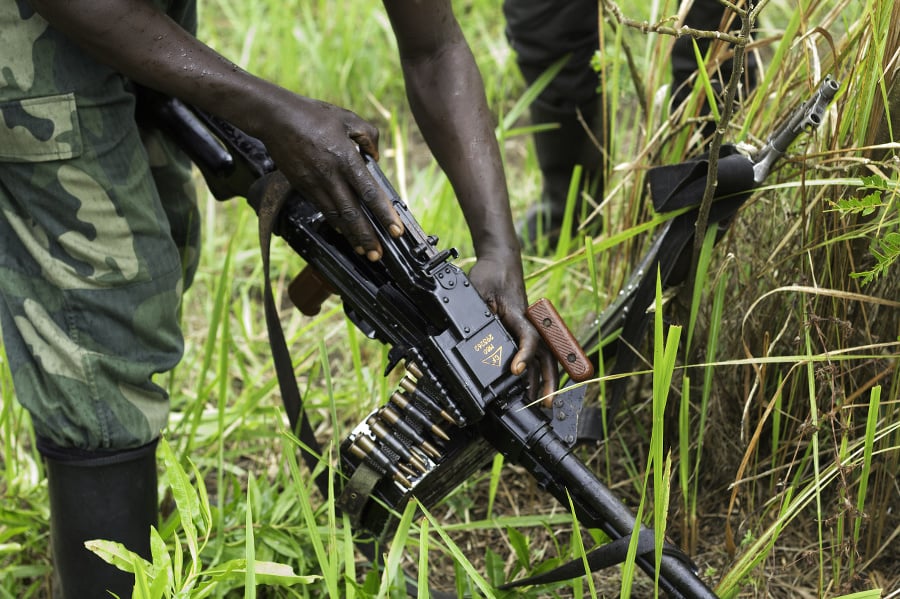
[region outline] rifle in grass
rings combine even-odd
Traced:
[[[585,408],[579,420],[578,438],[582,441],[595,441],[603,438],[606,428],[623,402],[628,384],[626,375],[641,361],[637,352],[643,345],[651,315],[648,311],[655,299],[657,272],[664,289],[676,287],[684,281],[689,270],[698,210],[706,188],[710,165],[708,155],[680,163],[653,167],[648,171],[647,178],[654,211],[660,214],[681,212],[664,223],[619,293],[579,338],[596,369],[602,360],[611,379],[606,391],[607,404],[604,410],[596,407]],[[822,124],[826,111],[839,89],[839,83],[830,76],[825,76],[812,95],[789,113],[787,118],[770,134],[762,148],[755,152],[746,153],[729,144],[722,146],[716,165],[716,190],[709,216],[710,226],[715,228],[716,242],[726,233],[739,209],[768,176],[799,136],[812,133]]]
[[[292,428],[315,454],[318,446],[306,421],[268,283],[269,236],[281,236],[309,265],[291,286],[290,294],[302,312],[313,315],[329,292],[337,294],[349,319],[368,337],[390,346],[388,372],[403,364],[407,373],[389,400],[366,417],[340,445],[339,505],[355,526],[382,540],[390,539],[398,515],[412,498],[429,508],[501,453],[509,461],[522,466],[565,507],[571,503],[582,526],[603,530],[611,541],[586,555],[591,570],[623,562],[632,543],[636,563],[672,597],[715,598],[686,555],[668,543],[657,557],[654,532],[637,522],[634,515],[572,451],[583,387],[565,390],[556,397],[552,411],[529,406],[526,380],[510,373],[509,363],[517,348],[514,339],[476,291],[463,271],[453,263],[455,249],[440,249],[437,238],[424,232],[374,161],[367,159],[368,171],[389,196],[404,225],[404,235],[394,239],[371,217],[385,254],[375,263],[357,255],[342,236],[332,229],[314,204],[290,189],[261,144],[222,120],[173,100],[150,93],[142,97],[142,114],[170,134],[198,165],[216,198],[246,197],[259,215],[267,294],[266,311],[281,390]],[[590,378],[592,371],[577,342],[549,303],[542,300],[529,308],[529,316],[573,380]],[[586,574],[580,558],[552,572],[511,583],[508,587],[548,583]]]

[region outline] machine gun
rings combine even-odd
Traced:
[[[394,239],[372,218],[385,254],[375,263],[357,255],[344,238],[329,226],[321,212],[299,193],[263,183],[275,167],[261,143],[214,116],[149,91],[141,97],[141,114],[162,130],[169,131],[202,171],[216,197],[246,196],[260,216],[266,277],[268,273],[268,233],[280,235],[309,265],[292,286],[291,294],[304,312],[315,313],[322,298],[303,294],[310,277],[341,297],[345,313],[365,335],[390,346],[388,372],[403,362],[409,374],[387,403],[374,411],[340,444],[340,506],[355,525],[382,539],[390,538],[396,513],[413,497],[429,508],[499,453],[531,473],[542,487],[567,506],[570,500],[582,525],[604,531],[613,542],[588,554],[589,565],[623,561],[633,533],[637,542],[636,563],[672,597],[715,598],[686,556],[668,544],[656,565],[653,535],[572,451],[580,393],[569,391],[556,397],[551,415],[528,404],[526,381],[510,372],[509,363],[517,348],[513,338],[472,286],[465,273],[453,263],[455,249],[439,249],[437,237],[426,235],[373,160],[367,159],[368,170],[390,198],[406,229],[402,236]],[[590,367],[574,339],[548,302],[539,302],[529,309],[530,317],[573,378],[590,378]],[[294,383],[290,361],[279,371],[283,394]],[[293,428],[302,432],[303,423],[298,421],[299,406],[286,404]],[[580,559],[576,571],[554,581],[585,573]],[[550,580],[534,578],[522,581],[529,584]]]

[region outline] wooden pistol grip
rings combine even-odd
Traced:
[[[545,298],[541,298],[526,309],[526,315],[540,333],[542,337],[571,379],[577,382],[581,382],[591,378],[594,374],[594,368],[587,356],[550,301]]]
[[[335,292],[331,285],[313,268],[308,265],[293,279],[288,288],[288,295],[296,307],[306,316],[315,316],[320,312],[322,303]]]

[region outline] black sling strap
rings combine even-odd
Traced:
[[[641,347],[652,316],[647,310],[654,300],[658,272],[664,288],[673,287],[683,282],[688,273],[697,210],[691,210],[674,218],[665,225],[650,251],[655,253],[646,263],[642,276],[636,285],[632,301],[624,305],[627,311],[622,320],[622,330],[616,345],[613,375],[621,375],[632,371],[638,359],[637,348]],[[659,214],[699,205],[703,195],[709,170],[709,158],[705,156],[687,162],[653,168],[647,173],[654,210]],[[723,235],[737,211],[751,195],[756,186],[754,179],[753,162],[731,145],[721,147],[717,169],[717,187],[709,218],[710,226],[716,226],[718,237]],[[598,408],[585,408],[579,421],[579,441],[597,441],[603,439],[602,411]],[[627,377],[618,377],[610,381],[606,414],[607,422],[611,422],[624,397],[628,381]]]
[[[318,464],[322,451],[305,412],[302,408],[302,398],[294,374],[293,365],[280,322],[271,287],[270,262],[271,237],[274,233],[278,215],[281,209],[291,192],[290,184],[279,171],[259,179],[251,188],[250,195],[257,204],[259,241],[264,275],[264,308],[271,350],[279,387],[291,430],[308,449],[302,453],[307,466],[313,471]],[[328,469],[318,475],[315,482],[325,498],[328,494]]]
[[[499,590],[507,590],[524,586],[543,585],[573,579],[584,575],[588,572],[595,572],[626,562],[631,536],[624,536],[600,546],[585,554],[584,558],[576,558],[549,571],[533,576],[516,580],[498,587]],[[635,556],[652,556],[655,549],[655,539],[653,531],[649,529],[641,529],[638,534]],[[694,566],[686,554],[671,545],[665,544],[663,548],[663,553],[675,557],[694,568]]]

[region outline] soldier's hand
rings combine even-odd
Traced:
[[[327,103],[284,92],[286,96],[276,104],[276,109],[261,119],[257,131],[276,163],[295,189],[305,194],[321,210],[329,224],[346,236],[356,252],[373,260],[381,259],[382,249],[372,225],[363,213],[362,204],[366,205],[380,223],[395,237],[403,234],[402,224],[387,195],[378,185],[368,170],[361,152],[378,158],[378,132],[375,127],[352,112]]]
[[[483,298],[517,340],[519,348],[511,363],[511,371],[517,375],[525,374],[528,378],[531,400],[547,396],[558,388],[559,376],[556,359],[527,318],[525,311],[527,304],[519,253],[511,252],[507,254],[481,255],[468,274],[470,279]]]

